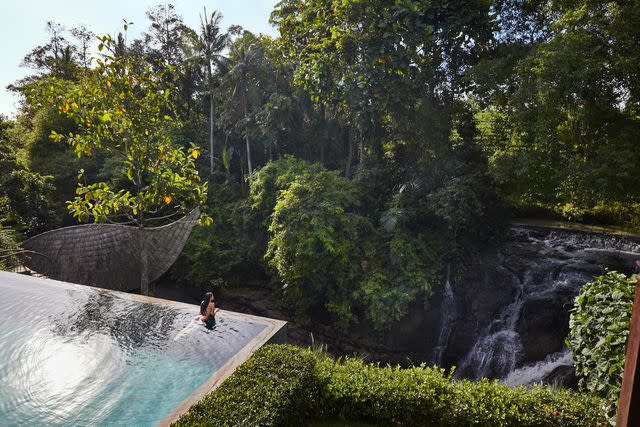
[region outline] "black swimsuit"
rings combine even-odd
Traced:
[[[213,329],[213,328],[216,324],[216,322],[215,315],[211,314],[213,315],[209,315],[204,321],[205,325],[208,329]]]

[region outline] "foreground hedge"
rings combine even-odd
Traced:
[[[316,400],[317,381],[315,369],[317,364],[317,357],[312,352],[289,346],[266,346],[260,349],[215,390],[195,405],[173,425],[180,426],[226,426],[249,425],[290,425],[292,418],[299,419],[308,413],[309,403]]]
[[[311,420],[360,420],[382,425],[443,426],[584,426],[607,425],[603,401],[594,396],[540,386],[528,390],[523,387],[512,388],[493,381],[453,381],[443,370],[420,367],[404,369],[366,364],[357,360],[348,359],[336,363],[324,354],[289,346],[267,346],[258,351],[216,390],[190,409],[175,425],[179,426],[234,425],[306,425]]]

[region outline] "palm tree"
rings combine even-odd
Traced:
[[[246,148],[248,173],[251,175],[253,170],[251,156],[251,152],[249,136],[249,109],[250,99],[258,96],[256,87],[252,83],[252,74],[257,72],[259,65],[264,58],[264,50],[256,38],[251,34],[245,31],[245,34],[234,41],[230,46],[230,52],[229,57],[225,59],[224,63],[225,73],[223,77],[223,84],[227,89],[230,95],[227,100],[234,104],[242,118],[244,125],[244,136]]]
[[[214,76],[214,72],[224,57],[220,54],[227,46],[229,42],[229,35],[220,31],[220,23],[223,17],[218,11],[214,11],[208,16],[205,6],[203,15],[200,15],[201,22],[200,33],[195,41],[198,49],[198,58],[204,66],[209,93],[210,110],[209,115],[209,136],[210,158],[210,174],[214,173],[214,91],[215,87]]]

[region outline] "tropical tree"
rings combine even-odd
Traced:
[[[250,112],[251,102],[260,97],[255,78],[259,73],[258,69],[265,60],[263,45],[252,33],[246,31],[230,44],[229,56],[224,62],[224,74],[222,78],[223,93],[226,98],[226,110],[231,117],[241,117],[239,123],[241,127],[240,131],[245,141],[247,164],[247,171],[250,176],[253,172],[250,138]]]
[[[95,38],[95,34],[83,25],[70,29],[72,36],[76,39],[79,44],[77,50],[77,54],[79,58],[79,62],[86,71],[90,67],[91,63],[91,58],[90,49],[93,43]]]
[[[56,141],[64,141],[71,145],[78,157],[105,154],[118,160],[127,179],[126,188],[116,188],[105,182],[87,183],[81,169],[75,199],[68,202],[68,210],[80,221],[102,222],[110,220],[125,221],[141,228],[148,226],[150,221],[174,217],[206,201],[206,183],[202,183],[194,164],[200,152],[194,144],[186,151],[172,143],[172,133],[182,125],[175,115],[175,89],[155,70],[163,69],[159,63],[153,68],[145,58],[134,55],[115,56],[115,45],[110,36],[104,36],[98,48],[107,52],[104,58],[97,60],[98,67],[89,75],[76,84],[52,78],[38,82],[31,87],[31,99],[40,105],[53,105],[63,114],[73,119],[78,127],[77,133],[62,134],[52,131],[51,138]],[[141,289],[144,294],[148,292],[146,249],[143,244],[141,255],[142,264]],[[204,215],[202,221],[211,222]]]
[[[278,25],[286,57],[290,58],[295,82],[308,90],[315,101],[328,106],[339,106],[342,115],[358,132],[360,158],[366,151],[376,157],[381,157],[385,140],[389,134],[405,133],[413,127],[402,120],[410,117],[412,122],[416,111],[430,109],[429,116],[440,115],[439,119],[450,129],[452,112],[466,88],[464,76],[467,69],[478,60],[491,38],[491,27],[489,11],[490,2],[461,1],[445,2],[376,0],[372,1],[349,0],[338,2],[319,0],[285,0],[278,4],[272,15],[272,22]],[[434,138],[426,143],[432,146],[441,142],[449,146],[447,131],[439,141]],[[427,141],[418,141],[422,146]]]
[[[636,24],[640,18],[640,10],[636,2],[566,0],[550,2],[531,1],[533,8],[518,11],[513,15],[505,12],[498,16],[515,16],[502,22],[512,24],[512,28],[522,28],[518,23],[543,23],[532,27],[531,37],[522,37],[528,33],[521,31],[499,32],[491,57],[479,64],[473,71],[476,99],[482,110],[476,117],[482,130],[480,142],[490,157],[490,170],[513,204],[525,208],[542,206],[570,219],[592,219],[640,224],[638,209],[640,194],[636,184],[640,176],[636,165],[640,160],[636,145],[640,124],[638,117],[640,94],[638,58],[640,54],[640,33]],[[548,17],[543,20],[538,19],[541,12]]]
[[[0,115],[0,232],[3,224],[23,228],[29,236],[44,231],[52,226],[53,216],[49,202],[49,198],[52,192],[51,177],[43,176],[31,170],[18,159],[18,146],[15,142],[15,124]]]
[[[145,44],[147,47],[147,55],[153,58],[161,58],[163,62],[173,67],[178,65],[183,60],[181,46],[184,25],[182,17],[175,12],[175,6],[169,3],[165,3],[153,7],[148,10],[146,14],[150,22],[150,28],[144,35]]]
[[[214,101],[216,85],[215,72],[220,63],[224,58],[220,53],[227,47],[229,40],[229,35],[220,31],[220,23],[223,17],[217,10],[208,15],[205,7],[203,14],[199,16],[201,21],[200,32],[194,40],[194,44],[198,52],[198,57],[192,56],[192,58],[197,58],[204,68],[205,72],[205,78],[209,93],[209,145],[210,167],[210,174],[213,174],[215,169],[214,157],[215,147],[215,121],[214,117],[215,105]]]

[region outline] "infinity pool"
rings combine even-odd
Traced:
[[[0,272],[0,425],[48,425],[52,426],[105,425],[153,426],[172,413],[179,404],[189,397],[238,352],[255,343],[257,337],[264,337],[269,324],[257,318],[222,312],[218,314],[216,326],[210,330],[191,321],[198,311],[198,306],[170,302],[9,273]]]

